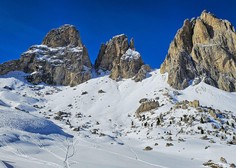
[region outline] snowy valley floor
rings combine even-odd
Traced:
[[[166,75],[160,75],[159,70],[151,71],[149,78],[137,83],[130,79],[117,82],[112,80],[106,75],[94,78],[80,85],[73,87],[38,85],[33,85],[25,81],[23,72],[13,72],[0,77],[0,168],[23,168],[27,167],[42,168],[60,167],[71,168],[143,168],[179,168],[188,167],[195,168],[204,167],[203,164],[209,160],[224,167],[229,167],[236,163],[236,145],[232,145],[236,132],[236,128],[234,124],[236,120],[236,93],[228,93],[212,87],[203,83],[189,87],[182,91],[176,91],[166,84]],[[152,101],[159,101],[159,107],[154,110],[137,115],[136,111],[140,105],[140,100],[144,99]],[[199,105],[190,105],[195,100],[199,100]],[[226,158],[227,164],[222,161],[221,157]]]

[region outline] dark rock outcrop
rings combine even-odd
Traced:
[[[196,79],[200,79],[209,84],[216,87],[226,91],[236,91],[236,34],[234,29],[232,25],[229,21],[216,18],[213,14],[203,11],[200,17],[196,19],[189,20],[185,20],[182,28],[178,30],[177,34],[171,44],[166,58],[164,62],[161,66],[161,73],[168,72],[168,83],[173,87],[177,89],[183,89],[189,86],[190,82]]]
[[[150,67],[144,65],[143,61],[139,52],[135,51],[134,42],[132,38],[129,44],[128,39],[126,35],[122,34],[123,35],[118,35],[114,37],[109,41],[105,44],[102,44],[97,58],[95,62],[95,68],[98,72],[100,70],[107,71],[111,71],[110,77],[115,80],[118,80],[122,78],[132,78],[137,79],[134,81],[139,81],[143,80],[146,76],[146,72],[150,71]]]
[[[136,115],[139,116],[141,116],[139,115],[143,112],[146,112],[152,110],[153,110],[159,107],[159,102],[155,100],[148,100],[146,101],[141,103],[141,104],[136,111]]]

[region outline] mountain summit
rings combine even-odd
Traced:
[[[13,71],[19,70],[29,74],[27,77],[28,81],[34,84],[42,82],[52,85],[67,85],[74,86],[87,81],[92,78],[92,71],[93,67],[86,48],[82,43],[79,32],[73,25],[64,25],[56,29],[52,29],[45,37],[41,45],[35,45],[31,47],[27,51],[22,54],[20,59],[8,62],[0,65],[0,75]],[[106,71],[110,73],[110,78],[117,80],[124,78],[133,78],[136,82],[141,81],[146,78],[146,74],[150,71],[150,67],[148,65],[144,65],[143,61],[139,52],[135,51],[133,38],[129,43],[126,35],[123,34],[115,36],[105,44],[102,45],[95,63],[96,72]]]
[[[79,31],[74,27],[76,26],[66,24],[56,29],[52,29],[46,36],[43,41],[42,44],[47,46],[50,47],[64,47],[68,46],[75,47],[83,47],[83,45],[80,36]]]
[[[0,65],[0,75],[5,74],[11,71],[19,70],[30,74],[27,78],[32,83],[36,84],[43,82],[53,85],[67,85],[74,86],[87,81],[92,78],[93,67],[99,75],[102,71],[110,72],[110,79],[117,80],[131,78],[138,82],[146,78],[147,74],[151,69],[148,65],[145,65],[140,53],[135,50],[134,42],[133,38],[129,41],[127,36],[123,34],[114,36],[104,44],[102,44],[100,49],[94,67],[91,63],[86,47],[82,43],[79,32],[73,25],[64,25],[56,29],[51,30],[46,36],[41,45],[35,45],[30,47],[28,51],[24,52],[19,60],[11,61]],[[184,89],[192,84],[197,84],[202,81],[208,84],[223,90],[232,92],[236,91],[236,36],[235,29],[229,21],[220,19],[207,11],[203,11],[200,17],[189,20],[185,20],[183,26],[179,29],[170,45],[167,56],[160,69],[160,73],[168,72],[168,84],[176,89]]]
[[[148,65],[144,65],[144,63],[139,52],[135,51],[134,42],[132,38],[129,43],[126,35],[123,34],[115,36],[105,44],[102,44],[97,58],[95,62],[95,67],[98,72],[100,70],[111,71],[110,78],[117,80],[123,78],[134,78],[135,81],[141,81],[146,78],[146,74],[149,70],[150,72],[150,67]]]
[[[177,89],[183,89],[187,87],[191,82],[198,83],[202,80],[208,84],[214,86],[223,90],[232,92],[236,91],[236,36],[235,29],[229,21],[219,19],[215,16],[209,12],[203,11],[200,17],[191,20],[185,20],[183,25],[181,29],[179,29],[174,39],[170,45],[166,58],[164,62],[161,66],[161,73],[168,72],[168,83],[173,87]]]
[[[82,44],[78,30],[73,26],[69,25],[65,25],[55,29],[51,30],[46,36],[43,41],[41,45],[37,45],[33,46],[27,51],[22,54],[20,60],[22,66],[22,70],[27,73],[32,73],[28,78],[29,82],[36,83],[44,82],[48,84],[57,85],[67,85],[74,86],[90,79],[91,77],[91,73],[92,65],[90,61],[86,47]]]
[[[75,168],[81,167],[92,168],[123,168],[127,167],[144,168],[179,168],[188,167],[195,168],[204,167],[227,168],[235,168],[236,144],[236,94],[224,91],[235,91],[235,68],[236,40],[234,28],[228,21],[218,19],[213,15],[204,11],[199,18],[185,21],[183,26],[177,33],[171,45],[166,59],[160,69],[151,70],[149,66],[145,65],[140,53],[135,48],[134,41],[123,34],[115,36],[101,46],[95,65],[92,65],[86,48],[83,44],[78,30],[73,25],[65,25],[50,31],[45,37],[41,45],[34,45],[21,55],[20,59],[0,64],[0,168],[19,167],[50,168],[54,167]]]

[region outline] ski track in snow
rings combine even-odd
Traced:
[[[37,158],[24,154],[23,150],[17,146],[16,148],[15,146],[10,148],[12,149],[10,150],[3,149],[4,151],[14,153],[12,154],[17,157],[14,157],[14,159],[21,160],[25,162],[31,162],[35,164],[47,165],[50,166],[58,168],[62,168],[60,167],[62,166],[56,163],[43,160]],[[14,149],[17,149],[17,152],[13,152]],[[9,149],[9,146],[8,147]]]
[[[48,149],[43,145],[39,145],[37,146],[40,151],[43,152],[47,153],[47,156],[53,155],[52,156],[57,158],[59,162],[64,163],[64,166],[61,165],[57,163],[44,160],[36,158],[26,154],[24,151],[24,149],[19,146],[21,145],[17,145],[13,143],[10,145],[9,145],[6,147],[4,147],[8,149],[3,149],[4,151],[9,152],[10,152],[16,156],[18,156],[14,158],[18,158],[28,162],[34,162],[38,164],[49,165],[49,166],[58,167],[62,168],[60,167],[70,168],[70,165],[74,164],[78,164],[78,161],[72,160],[69,158],[73,157],[73,154],[70,154],[71,152],[69,151],[74,150],[74,145],[69,142],[66,143],[68,143],[66,151],[56,145],[53,147],[56,147],[65,153],[65,157],[63,157],[53,152],[49,149]],[[16,151],[16,152],[13,151],[17,150]]]
[[[98,150],[108,153],[121,157],[132,160],[139,162],[141,162],[147,165],[149,165],[154,167],[165,168],[169,168],[167,167],[151,163],[138,158],[137,152],[136,154],[127,144],[127,146],[130,150],[135,156],[133,159],[133,157],[125,156],[122,154],[115,152],[110,151],[105,149],[102,149],[101,146],[97,146],[97,145],[88,141],[81,139],[80,140],[87,143],[88,143],[93,146],[95,147],[93,147],[94,149]],[[88,148],[92,148],[92,147],[88,146]]]

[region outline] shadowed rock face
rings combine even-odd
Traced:
[[[215,16],[205,11],[204,10],[199,18],[190,20],[185,20],[183,27],[179,29],[174,39],[170,45],[168,53],[166,58],[164,62],[161,66],[161,73],[168,72],[168,83],[173,87],[177,89],[183,89],[187,87],[192,80],[199,78],[205,82],[211,85],[227,91],[236,91],[236,34],[234,29],[230,22],[216,18]]]
[[[110,77],[115,80],[118,80],[122,78],[130,78],[135,77],[135,81],[139,81],[143,80],[146,76],[147,71],[144,70],[150,70],[150,67],[142,68],[142,66],[144,66],[141,56],[139,52],[135,51],[133,38],[130,42],[129,44],[128,39],[126,35],[122,34],[123,35],[119,35],[115,36],[109,41],[106,44],[102,44],[97,58],[95,62],[95,68],[97,71],[102,70],[107,71],[111,71]]]
[[[42,82],[49,84],[56,85],[68,85],[73,86],[79,84],[88,80],[91,78],[91,70],[92,66],[88,55],[86,47],[82,45],[79,34],[78,30],[76,30],[74,26],[69,25],[65,25],[59,28],[51,30],[46,36],[43,41],[42,45],[37,45],[33,46],[27,51],[22,54],[20,59],[19,64],[22,70],[27,73],[31,73],[27,79],[31,82],[35,84]]]

